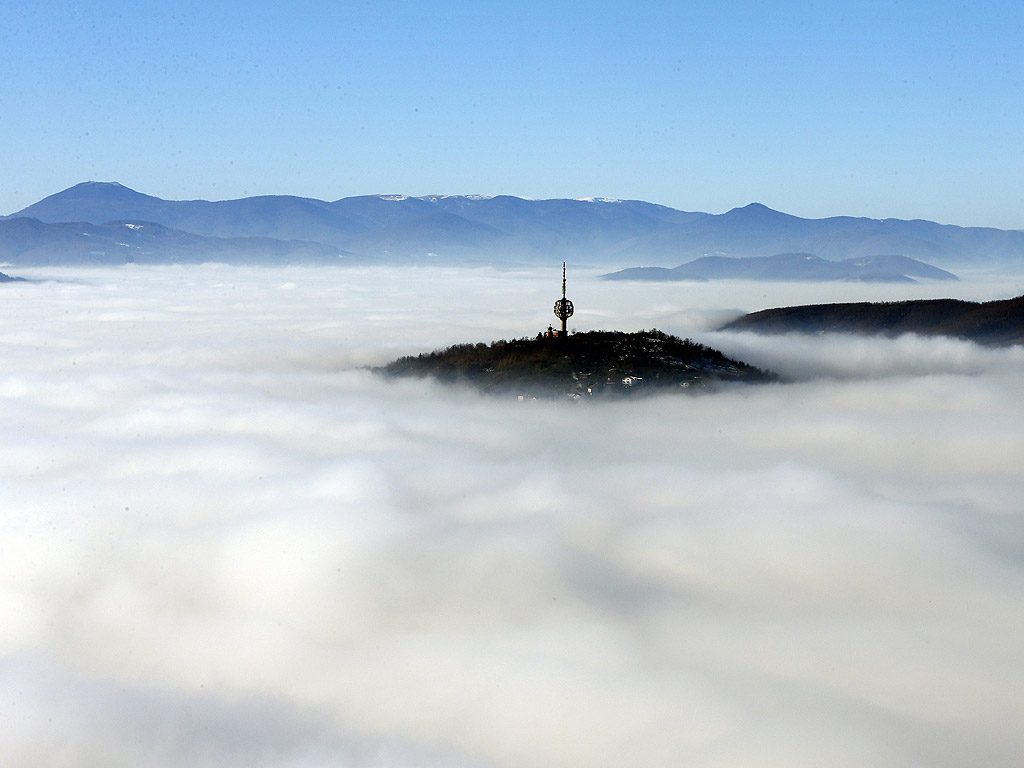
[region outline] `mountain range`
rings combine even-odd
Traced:
[[[1024,265],[1024,231],[949,226],[926,221],[843,217],[804,220],[755,203],[720,214],[682,211],[649,202],[598,198],[533,200],[510,196],[438,196],[368,195],[326,201],[294,196],[264,196],[218,201],[172,201],[140,193],[115,182],[83,182],[0,219],[0,258],[12,265],[97,262],[222,260],[257,263],[308,261],[319,263],[444,263],[503,262],[545,265],[565,260],[606,267],[669,266],[706,257],[746,258],[802,253],[828,262],[896,255],[950,267],[1017,270]]]

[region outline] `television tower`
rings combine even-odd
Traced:
[[[554,305],[554,313],[561,321],[560,336],[566,336],[567,332],[566,323],[567,319],[573,315],[574,311],[573,303],[566,298],[566,266],[564,261],[563,264],[562,298],[556,301]]]

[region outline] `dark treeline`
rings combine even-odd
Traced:
[[[763,310],[742,317],[724,326],[722,330],[749,330],[761,333],[777,333],[796,332],[806,333],[839,332],[894,336],[909,333],[957,337],[988,345],[1003,345],[1024,343],[1024,296],[1012,299],[980,303],[950,299],[920,300],[872,303],[866,302],[798,306]]]

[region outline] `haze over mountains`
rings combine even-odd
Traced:
[[[713,256],[744,258],[800,253],[831,261],[898,255],[950,268],[1013,269],[1024,266],[1024,231],[942,225],[927,221],[844,217],[804,220],[755,203],[720,214],[686,212],[643,201],[596,198],[531,200],[516,197],[367,195],[327,201],[291,196],[264,196],[221,201],[171,201],[137,192],[115,182],[85,182],[50,196],[0,220],[0,256],[9,264],[168,262],[213,260],[258,263],[446,263],[505,262],[546,264],[566,260],[609,267],[678,265],[685,261]]]

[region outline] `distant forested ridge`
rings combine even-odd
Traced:
[[[488,391],[537,396],[589,397],[706,387],[723,382],[765,383],[776,380],[776,375],[728,357],[710,347],[655,330],[637,332],[593,331],[558,337],[541,336],[486,344],[461,344],[429,353],[399,358],[377,371],[388,376],[431,376],[448,383],[468,383]]]
[[[950,299],[923,300],[877,303],[843,303],[799,306],[764,310],[743,316],[723,326],[721,330],[747,330],[765,334],[797,332],[804,333],[839,332],[894,336],[908,333],[957,337],[988,345],[1024,344],[1024,296],[1012,299],[980,303]]]

